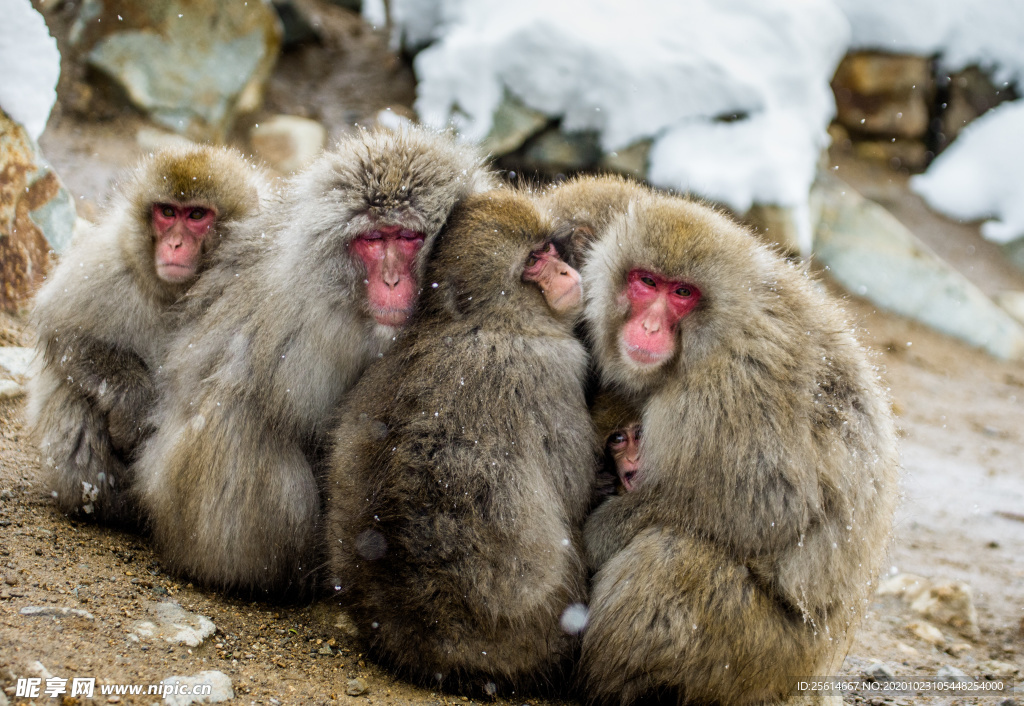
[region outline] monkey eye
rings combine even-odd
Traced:
[[[191,219],[196,220],[200,220],[206,215],[207,209],[198,207],[191,210],[188,216]]]
[[[424,239],[424,235],[421,233],[413,231],[406,229],[402,229],[400,232],[398,237],[403,240],[415,241]]]
[[[176,215],[173,207],[165,205],[161,207],[161,212],[163,216],[168,218],[172,218]]]
[[[693,294],[690,289],[686,287],[680,287],[675,290],[674,294],[681,297],[689,297]]]
[[[539,257],[533,253],[531,253],[526,260],[526,267],[531,268],[535,266],[539,261]]]
[[[607,444],[610,446],[620,446],[627,442],[626,435],[621,432],[614,432],[608,437]]]
[[[647,286],[652,288],[656,288],[656,283],[654,279],[648,276],[640,277],[641,282]]]

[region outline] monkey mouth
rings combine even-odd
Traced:
[[[627,491],[631,491],[636,488],[637,478],[637,471],[627,471],[622,474],[621,479],[623,486]]]
[[[162,280],[172,283],[179,283],[190,279],[194,274],[194,269],[191,267],[174,263],[161,263],[156,266],[157,274]]]
[[[664,362],[671,356],[671,352],[657,353],[622,341],[622,347],[627,356],[636,363],[642,366],[651,366],[658,365]]]
[[[371,311],[371,315],[378,324],[391,327],[401,327],[406,323],[412,313],[411,309],[373,307]]]

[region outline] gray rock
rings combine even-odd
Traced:
[[[94,616],[90,613],[82,609],[52,606],[26,606],[20,609],[19,614],[26,616],[76,617],[80,617],[89,620],[95,620]]]
[[[951,626],[966,636],[975,639],[980,635],[976,609],[973,603],[972,592],[969,586],[960,582],[948,582],[932,586],[915,598],[911,604],[911,609],[931,621]]]
[[[150,605],[148,611],[154,618],[153,620],[137,621],[132,625],[132,633],[139,638],[150,640],[162,640],[172,644],[181,644],[196,648],[217,629],[215,625],[208,617],[189,612],[176,603],[166,601]]]
[[[518,149],[530,138],[542,130],[550,120],[545,114],[527,107],[516,97],[506,92],[503,100],[494,113],[491,131],[481,143],[482,151],[496,157],[511,153]]]
[[[1001,246],[1008,259],[1019,269],[1024,271],[1024,238],[1019,238]]]
[[[998,294],[993,297],[994,301],[1015,319],[1024,325],[1024,292],[1018,291],[1006,291]]]
[[[19,376],[27,376],[30,369],[31,362],[35,354],[33,349],[25,347],[0,347],[0,368],[4,369],[11,374]]]
[[[366,693],[368,687],[364,679],[360,678],[349,679],[346,686],[346,693],[350,696],[358,696]]]
[[[166,687],[177,687],[177,691],[187,691],[187,693],[168,693],[164,695],[164,704],[171,706],[187,706],[193,703],[217,703],[232,700],[234,696],[233,686],[230,678],[221,671],[202,671],[196,676],[172,676],[161,681]],[[207,685],[211,687],[209,694],[192,694],[197,685]]]
[[[937,330],[981,348],[1001,359],[1024,360],[1024,328],[976,287],[935,254],[881,206],[864,198],[834,176],[822,174],[811,192],[812,220],[816,222],[814,250],[816,258],[828,267],[833,277],[850,292],[865,297],[880,307],[919,321]]]
[[[551,173],[580,170],[596,164],[601,157],[601,151],[596,133],[587,132],[577,133],[563,133],[556,129],[550,129],[533,140],[525,150],[524,158],[526,165],[541,171]]]
[[[23,386],[12,380],[0,379],[0,401],[19,398],[25,394],[25,390]]]
[[[863,671],[863,675],[867,678],[878,682],[894,679],[896,675],[892,668],[880,661],[872,659],[872,663]]]
[[[144,4],[129,0],[84,0],[71,35],[87,49],[87,62],[122,89],[132,103],[162,126],[195,139],[222,141],[239,113],[251,111],[260,105],[266,80],[276,61],[282,38],[281,22],[266,0],[224,3],[217,0],[152,0]]]
[[[601,158],[598,165],[601,169],[630,176],[640,180],[645,179],[647,175],[649,155],[652,144],[652,140],[643,140],[620,150],[604,154]]]
[[[785,252],[791,254],[800,254],[800,234],[794,209],[770,204],[754,204],[745,215],[742,220],[754,228],[765,242],[778,245]]]

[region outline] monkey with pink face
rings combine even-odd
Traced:
[[[632,491],[607,498],[589,517],[584,530],[587,558],[594,575],[580,668],[587,696],[596,703],[632,704],[654,696],[682,703],[754,704],[815,701],[795,691],[795,676],[836,674],[849,647],[884,557],[898,496],[898,458],[891,410],[874,371],[839,307],[802,272],[727,217],[699,203],[606,178],[571,182],[563,198],[557,188],[547,198],[553,213],[590,230],[589,244],[581,258],[586,330],[602,385],[640,412],[639,482]],[[621,199],[613,207],[591,208],[609,188]]]
[[[256,215],[269,190],[265,175],[235,152],[220,148],[193,146],[166,149],[148,157],[123,177],[99,225],[84,228],[36,296],[32,320],[38,332],[38,367],[30,384],[28,416],[40,445],[44,470],[58,506],[66,513],[130,525],[138,522],[134,491],[136,478],[131,463],[139,445],[151,430],[147,418],[155,399],[155,376],[171,337],[188,316],[175,308],[212,261],[231,248],[245,249],[239,235],[241,223]]]
[[[410,316],[422,286],[425,258],[450,211],[467,196],[491,186],[492,178],[473,149],[456,144],[450,136],[415,127],[396,132],[381,128],[348,136],[287,183],[280,207],[251,225],[246,236],[255,244],[248,254],[224,261],[190,292],[190,299],[210,303],[204,314],[179,332],[170,348],[152,421],[157,432],[147,441],[138,460],[140,497],[162,557],[170,569],[207,585],[255,594],[276,595],[309,589],[312,582],[320,513],[317,467],[338,402],[371,362],[384,354]]]

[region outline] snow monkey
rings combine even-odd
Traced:
[[[889,403],[840,309],[803,274],[722,214],[680,197],[641,195],[600,234],[583,267],[586,324],[603,385],[635,400],[642,410],[641,483],[634,491],[609,498],[588,518],[584,533],[588,562],[596,570],[580,664],[590,698],[596,702],[630,704],[656,693],[686,703],[759,704],[806,697],[793,694],[796,676],[835,674],[845,655],[884,556],[897,497],[898,460]]]
[[[202,583],[246,593],[292,595],[308,588],[320,507],[315,466],[338,400],[371,361],[384,353],[410,315],[421,287],[425,256],[452,208],[469,194],[490,187],[492,178],[472,149],[460,147],[449,136],[417,128],[394,132],[382,129],[350,135],[285,185],[282,206],[253,225],[252,239],[266,242],[251,262],[232,263],[238,277],[215,279],[224,287],[202,318],[179,332],[170,351],[153,420],[156,431],[139,458],[141,501],[151,520],[153,536],[169,568]]]
[[[597,476],[597,491],[599,497],[633,491],[637,488],[642,480],[639,452],[642,433],[641,426],[642,411],[617,394],[607,391],[600,394],[592,407],[591,413],[596,429],[599,448],[598,453],[603,462]]]
[[[563,261],[561,240],[529,199],[518,192],[494,192],[469,199],[455,211],[430,260],[427,280],[438,284],[424,293],[421,311],[388,355],[371,367],[344,401],[327,481],[326,538],[330,576],[377,658],[408,677],[437,686],[482,685],[492,694],[497,686],[524,686],[551,677],[574,651],[587,579],[579,532],[590,503],[595,470],[593,431],[583,393],[588,357],[571,329],[580,298],[579,275]]]
[[[555,221],[556,225],[567,224],[573,228],[572,233],[567,242],[569,262],[576,267],[581,267],[597,234],[605,232],[609,223],[619,214],[625,211],[629,203],[638,196],[649,192],[648,187],[619,176],[608,175],[598,176],[581,175],[555,185],[539,196],[538,201],[540,208]]]
[[[146,419],[154,400],[154,373],[180,317],[168,315],[172,307],[193,284],[221,243],[233,240],[241,222],[255,215],[267,186],[264,176],[235,152],[220,148],[192,146],[166,149],[152,155],[123,177],[99,225],[81,232],[38,294],[32,319],[38,333],[38,369],[32,380],[28,416],[39,442],[44,469],[59,507],[66,513],[90,515],[104,522],[135,524],[138,520],[131,492],[135,477],[129,465],[139,443],[150,430]]]

